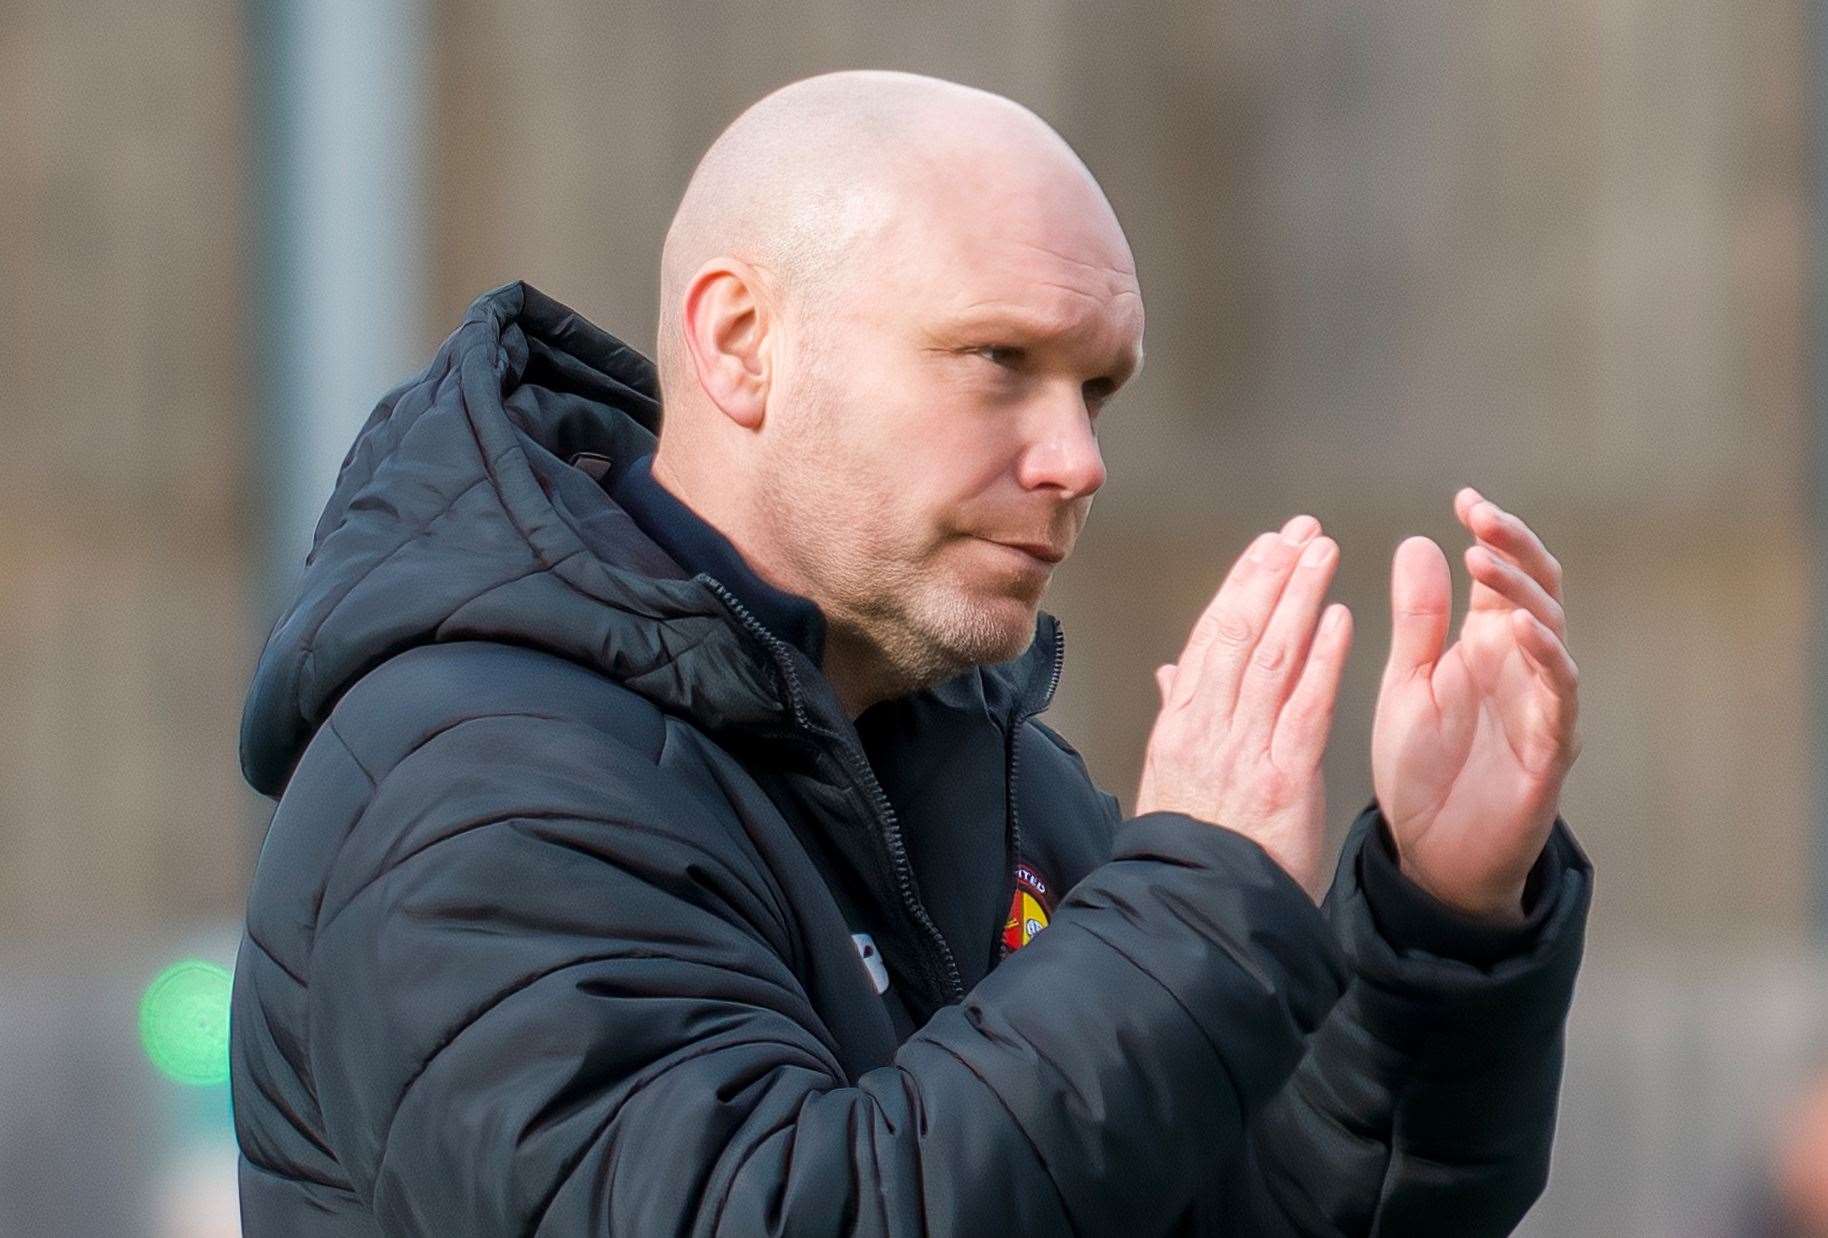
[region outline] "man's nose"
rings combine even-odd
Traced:
[[[1053,487],[1061,489],[1068,500],[1092,495],[1105,483],[1106,471],[1090,415],[1081,399],[1064,408],[1054,407],[1039,423],[1042,431],[1025,453],[1020,466],[1020,480],[1025,488]]]

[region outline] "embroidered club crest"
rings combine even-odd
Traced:
[[[1028,863],[1018,863],[1014,870],[1015,883],[1010,906],[1003,932],[1003,949],[1005,955],[1024,946],[1048,924],[1054,898],[1051,884]]]

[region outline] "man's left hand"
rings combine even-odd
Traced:
[[[1373,779],[1378,802],[1393,832],[1402,872],[1439,900],[1461,911],[1499,921],[1521,921],[1523,885],[1557,818],[1562,781],[1578,754],[1578,670],[1567,648],[1560,565],[1526,524],[1467,487],[1455,495],[1454,512],[1476,539],[1463,558],[1474,581],[1458,641],[1446,649],[1453,584],[1444,553],[1430,538],[1412,537],[1397,547],[1392,575],[1393,634],[1373,727]]]

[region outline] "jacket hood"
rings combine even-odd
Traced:
[[[409,648],[434,642],[483,639],[534,647],[589,665],[711,734],[792,724],[792,691],[829,726],[854,734],[830,689],[803,654],[759,632],[733,612],[713,578],[689,573],[649,538],[606,492],[623,468],[656,447],[661,412],[656,368],[644,355],[521,280],[479,296],[426,368],[383,396],[351,446],[317,527],[295,599],[274,623],[254,672],[241,721],[240,757],[244,778],[263,795],[279,796],[306,745],[345,690],[369,670]],[[1044,708],[1057,680],[1058,623],[1042,612],[1030,649],[1009,663],[978,667],[929,691],[944,704],[984,709],[1005,719]],[[594,456],[598,477],[571,462]]]

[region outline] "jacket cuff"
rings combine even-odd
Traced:
[[[1374,844],[1380,814],[1372,808],[1361,814],[1349,831],[1324,909],[1355,978],[1359,999],[1355,1015],[1376,1038],[1395,1050],[1437,1060],[1444,1051],[1461,1059],[1461,1070],[1474,1071],[1515,1051],[1516,1045],[1554,1033],[1565,1019],[1584,946],[1584,931],[1592,893],[1592,865],[1561,818],[1550,832],[1538,891],[1530,913],[1543,919],[1512,951],[1486,964],[1435,952],[1418,942],[1398,940],[1396,925],[1384,923],[1381,902],[1374,910],[1363,874],[1376,863],[1365,864],[1364,851]]]
[[[1560,869],[1568,863],[1564,850],[1547,841],[1526,879],[1523,894],[1524,921],[1517,923],[1499,923],[1457,910],[1429,893],[1403,873],[1389,825],[1374,799],[1361,816],[1372,818],[1360,856],[1358,874],[1369,910],[1384,937],[1399,950],[1418,950],[1484,967],[1527,951],[1539,936],[1554,903],[1544,893],[1559,886]],[[1566,825],[1558,817],[1555,829],[1566,832]]]

